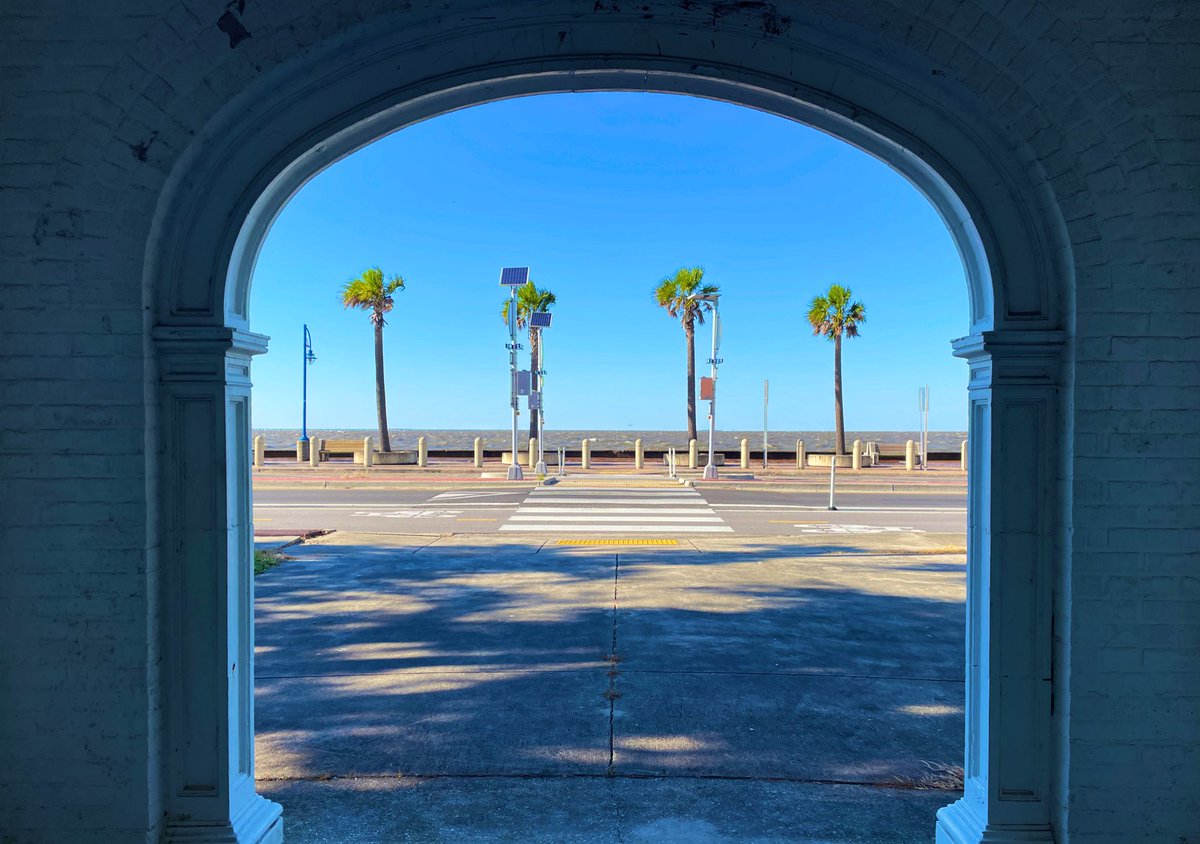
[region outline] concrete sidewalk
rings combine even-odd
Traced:
[[[257,725],[259,790],[284,803],[289,842],[480,841],[930,841],[935,809],[957,798],[956,791],[920,789],[960,762],[962,752],[964,560],[917,544],[896,555],[874,537],[854,537],[841,546],[813,546],[761,538],[702,540],[666,548],[575,546],[488,536],[372,536],[338,533],[289,549],[290,560],[257,579]]]

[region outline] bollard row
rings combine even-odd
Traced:
[[[314,437],[307,441],[296,440],[296,461],[316,468],[326,457],[326,440]],[[875,441],[864,443],[856,438],[850,450],[852,471],[860,471],[864,465],[872,466],[879,464],[880,446]],[[368,436],[354,450],[354,461],[368,468],[379,462],[372,437]],[[924,467],[925,460],[915,440],[906,440],[903,447],[905,471],[913,471]],[[260,469],[266,465],[266,439],[257,434],[253,439],[253,467]],[[531,470],[539,465],[540,443],[536,436],[528,439],[528,450],[525,457]],[[473,466],[479,470],[485,467],[484,441],[482,437],[475,437],[473,443]],[[427,436],[418,437],[416,462],[419,467],[429,467],[429,453]],[[808,468],[808,455],[805,440],[799,439],[795,441],[796,470]],[[699,443],[695,438],[688,441],[687,467],[694,470],[700,467]],[[645,468],[646,452],[644,440],[640,437],[634,440],[634,467],[640,470]],[[748,438],[741,438],[739,445],[739,464],[742,469],[750,469],[750,447]],[[592,441],[585,438],[581,443],[581,468],[592,469]],[[968,440],[963,439],[960,446],[959,467],[962,472],[968,471]],[[348,446],[347,441],[335,440],[334,445],[340,451]],[[565,451],[564,447],[556,446],[561,456]],[[560,456],[560,465],[566,462]]]

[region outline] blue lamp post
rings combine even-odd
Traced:
[[[306,430],[307,416],[307,368],[317,359],[312,349],[312,341],[310,332],[305,323],[303,330],[303,377],[302,400],[302,430],[300,441],[305,443],[309,441]]]

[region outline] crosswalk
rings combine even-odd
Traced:
[[[667,534],[690,533],[729,533],[734,531],[695,489],[675,485],[660,487],[630,486],[588,487],[587,486],[540,486],[531,491],[499,530],[509,532],[568,533],[646,533]]]

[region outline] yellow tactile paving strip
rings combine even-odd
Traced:
[[[680,544],[674,539],[647,539],[641,538],[619,539],[582,539],[558,539],[555,544],[562,546],[674,546]]]

